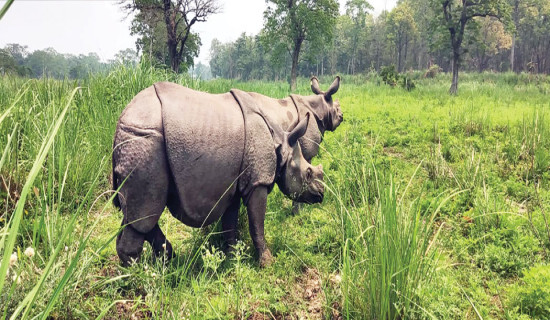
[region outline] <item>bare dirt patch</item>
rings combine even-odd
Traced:
[[[396,158],[402,159],[404,158],[404,154],[393,147],[386,147],[384,148],[383,149],[384,153],[391,157]]]
[[[115,304],[114,309],[114,313],[105,317],[104,319],[113,320],[117,319],[132,320],[148,319],[152,319],[152,313],[144,308],[141,304],[136,304],[136,301],[120,301]]]
[[[303,310],[298,311],[297,316],[304,319],[323,319],[323,306],[325,305],[326,299],[325,295],[322,289],[322,282],[318,270],[311,268],[307,268],[302,277],[298,281],[296,285],[296,291],[301,297],[305,303],[307,308],[307,312]]]
[[[302,274],[297,279],[286,298],[289,305],[292,305],[290,313],[285,315],[254,312],[246,319],[251,320],[265,320],[269,319],[282,320],[298,319],[303,320],[334,319],[338,320],[343,319],[341,313],[341,307],[337,301],[330,306],[332,310],[327,318],[325,315],[325,307],[327,304],[326,296],[323,290],[323,281],[318,270],[314,268],[306,268]],[[330,277],[330,285],[334,286],[338,286],[341,280],[340,275]]]

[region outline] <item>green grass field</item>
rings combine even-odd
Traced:
[[[6,276],[0,278],[0,312],[3,318],[78,319],[435,319],[550,319],[550,77],[512,74],[461,74],[460,95],[448,96],[449,77],[443,74],[429,80],[416,73],[416,90],[409,91],[384,85],[376,75],[344,77],[338,94],[346,121],[333,133],[328,132],[314,164],[323,163],[327,190],[323,204],[304,207],[298,215],[291,215],[291,203],[275,188],[268,200],[265,235],[276,261],[266,269],[259,269],[248,231],[245,213],[241,211],[239,247],[234,257],[226,259],[220,251],[222,238],[216,226],[201,230],[186,227],[165,213],[160,224],[174,246],[176,258],[168,262],[151,260],[148,243],[143,261],[128,268],[121,268],[114,246],[122,215],[109,203],[112,139],[118,115],[135,94],[157,81],[172,81],[199,90],[218,93],[237,88],[282,98],[288,94],[287,83],[248,82],[244,83],[220,79],[204,82],[141,66],[134,69],[121,67],[106,75],[96,75],[85,81],[30,80],[5,76],[0,78],[0,269]],[[310,94],[309,81],[299,80],[299,94]],[[330,84],[332,77],[321,78],[322,87]]]

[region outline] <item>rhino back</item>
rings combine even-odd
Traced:
[[[162,115],[167,156],[174,182],[178,205],[170,207],[171,213],[183,222],[194,227],[199,227],[217,220],[227,208],[236,192],[237,182],[243,157],[245,136],[243,115],[240,108],[230,94],[214,95],[196,91],[171,83],[158,83],[154,85],[162,106]]]
[[[162,133],[162,118],[160,104],[153,85],[139,92],[125,108],[119,118],[119,123],[129,127],[132,127],[142,129],[150,129]]]
[[[276,121],[280,125],[282,129],[288,132],[295,128],[299,121],[299,116],[296,108],[291,98],[289,97],[282,99],[276,99],[252,92],[247,93],[254,99],[258,102],[258,105],[262,112],[269,115],[272,120]]]

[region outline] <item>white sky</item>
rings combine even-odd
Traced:
[[[16,0],[0,22],[0,48],[9,43],[16,43],[28,46],[30,51],[52,47],[60,53],[83,54],[95,52],[105,61],[112,58],[120,50],[127,48],[135,48],[135,37],[130,36],[129,29],[131,18],[125,19],[126,14],[119,9],[118,0],[66,0],[62,1],[42,0]],[[223,42],[234,41],[244,32],[250,35],[258,34],[263,24],[263,12],[266,6],[265,0],[219,0],[222,5],[222,13],[211,16],[206,22],[196,24],[194,30],[199,33],[202,43],[199,60],[205,64],[209,59],[209,50],[212,39],[216,38]],[[398,0],[368,0],[374,6],[376,15],[383,10],[393,8]],[[342,12],[346,0],[339,0]],[[0,0],[0,7],[4,5],[5,0]]]

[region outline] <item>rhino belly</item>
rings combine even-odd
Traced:
[[[166,149],[173,180],[172,201],[169,200],[169,209],[174,216],[186,224],[195,227],[205,226],[217,220],[225,211],[236,193],[237,181],[240,171],[244,148],[244,121],[240,108],[231,96],[217,95],[211,95],[185,89],[182,93],[166,92],[160,90],[159,95],[162,105],[163,121]]]

